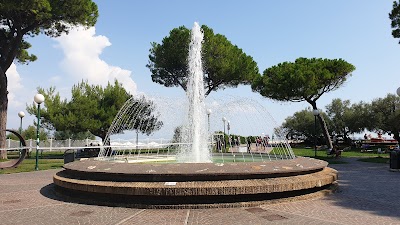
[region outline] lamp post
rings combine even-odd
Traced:
[[[18,115],[20,118],[20,125],[19,132],[21,135],[22,131],[22,120],[25,115],[26,114],[22,111],[21,110],[18,114]]]
[[[22,134],[22,120],[25,115],[26,114],[22,111],[21,110],[18,114],[18,115],[20,118],[20,125],[19,132],[21,136]],[[20,148],[22,147],[22,143],[20,141]],[[20,150],[19,152],[21,153],[21,149]]]
[[[225,136],[225,122],[228,120],[224,117],[222,118],[223,124],[223,132]]]
[[[210,115],[212,112],[212,110],[211,109],[207,109],[207,113],[206,111],[208,119],[208,132],[210,132]]]
[[[37,94],[34,96],[34,100],[38,105],[37,122],[37,132],[36,149],[36,155],[35,170],[39,170],[38,165],[38,153],[40,140],[39,138],[40,120],[40,104],[44,102],[45,99],[43,95],[41,94]]]
[[[231,121],[227,120],[227,124],[228,136],[228,142],[229,146],[231,146],[231,142],[233,141],[231,141],[230,132],[230,122]]]
[[[399,87],[396,92],[399,97],[400,95],[400,87]],[[397,147],[399,148],[400,147],[400,143],[398,143]]]
[[[225,122],[227,121],[226,117],[224,117],[222,118],[223,124],[223,142],[224,148],[226,148],[225,133]]]
[[[320,113],[318,109],[314,109],[313,111],[314,119],[314,154],[315,152],[314,157],[318,156],[317,155],[317,146],[316,148],[317,142],[317,116],[319,116]]]
[[[137,127],[136,134],[136,150],[138,150],[138,135],[139,131]]]

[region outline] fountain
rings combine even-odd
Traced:
[[[235,148],[232,140],[225,144],[226,134],[214,132],[210,139],[206,115],[206,104],[204,93],[201,54],[201,45],[204,37],[199,25],[195,23],[192,30],[189,52],[189,73],[187,91],[187,112],[182,126],[180,136],[177,141],[164,143],[155,149],[147,146],[145,151],[138,141],[138,133],[148,133],[161,128],[161,121],[165,121],[154,105],[144,98],[139,101],[131,99],[124,105],[111,125],[107,138],[124,130],[136,130],[136,145],[114,147],[112,143],[100,151],[98,158],[72,162],[64,165],[65,169],[53,176],[54,183],[59,191],[70,198],[86,196],[92,201],[136,207],[153,208],[186,208],[250,206],[276,200],[306,198],[328,190],[335,185],[337,177],[336,171],[328,167],[325,161],[295,156],[286,139],[268,145],[263,142],[255,147],[247,144],[247,152],[239,152],[241,136],[234,137],[239,140]],[[258,103],[238,104],[234,102],[220,107],[220,111],[226,110],[233,119],[236,111],[233,105],[240,105],[243,112],[250,114],[254,112],[264,116],[265,112],[254,107]],[[218,149],[220,142],[227,146],[226,150]],[[267,118],[261,118],[256,122],[260,125]],[[215,162],[215,157],[222,157],[222,161]],[[174,107],[175,113],[169,112],[164,114],[173,115],[178,111]],[[276,137],[285,137],[277,132]],[[218,108],[211,111],[218,113]],[[160,122],[155,118],[161,118]]]
[[[211,162],[210,150],[207,143],[208,135],[206,128],[207,127],[205,117],[206,113],[205,104],[203,74],[201,51],[203,39],[203,34],[198,23],[195,23],[191,32],[191,41],[189,47],[189,56],[188,60],[189,64],[189,74],[187,88],[188,106],[188,119],[186,123],[183,127],[183,133],[181,142],[186,143],[193,143],[190,145],[185,145],[181,146],[181,150],[178,155],[179,162],[194,162],[198,163],[203,162]]]

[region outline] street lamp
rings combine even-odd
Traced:
[[[222,118],[223,124],[223,132],[225,136],[225,122],[228,120],[224,117]]]
[[[212,110],[211,109],[207,109],[207,113],[206,111],[208,118],[208,132],[210,132],[210,115],[212,112]]]
[[[20,118],[20,125],[19,132],[21,136],[22,134],[22,120],[25,115],[26,114],[22,111],[21,110],[18,114],[18,115]],[[20,149],[22,147],[22,143],[20,141]],[[19,151],[21,154],[21,149]]]
[[[22,134],[22,120],[25,115],[26,114],[22,111],[21,110],[18,114],[18,115],[20,118],[20,124],[19,133]]]
[[[313,111],[314,119],[314,153],[315,153],[314,157],[318,156],[317,155],[317,146],[316,148],[317,142],[317,136],[316,138],[317,132],[317,115],[318,117],[320,113],[318,109],[314,109]]]
[[[44,102],[45,99],[43,95],[41,94],[37,94],[34,96],[34,100],[38,105],[37,122],[37,132],[36,149],[36,155],[35,170],[39,170],[38,165],[38,156],[39,144],[40,140],[39,138],[40,120],[40,104]]]
[[[226,117],[224,117],[222,118],[223,124],[223,142],[224,148],[226,148],[225,133],[225,122],[227,121]]]
[[[231,121],[227,120],[227,124],[228,136],[228,142],[229,146],[231,146],[231,142],[230,131],[230,122]]]
[[[137,127],[136,134],[136,150],[138,150],[138,135],[139,131]]]

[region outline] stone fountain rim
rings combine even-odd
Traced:
[[[298,157],[293,159],[274,161],[235,163],[146,163],[135,164],[129,163],[120,163],[90,159],[72,162],[64,165],[64,168],[71,173],[79,173],[83,175],[89,175],[108,176],[110,180],[112,176],[127,177],[135,177],[146,180],[159,179],[169,179],[175,177],[184,177],[196,180],[199,176],[198,180],[207,180],[209,178],[213,180],[226,177],[230,179],[249,176],[252,177],[256,176],[273,177],[291,176],[301,174],[311,173],[324,169],[328,164],[326,161],[304,157]]]

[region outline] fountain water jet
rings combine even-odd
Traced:
[[[204,162],[211,162],[211,154],[210,149],[207,143],[208,137],[206,126],[206,117],[205,104],[202,60],[202,50],[203,34],[199,25],[196,21],[191,31],[191,39],[189,47],[189,55],[188,59],[189,73],[186,94],[188,98],[188,117],[183,127],[181,139],[181,143],[191,143],[191,145],[181,145],[177,158],[178,162],[193,162],[197,163]]]

